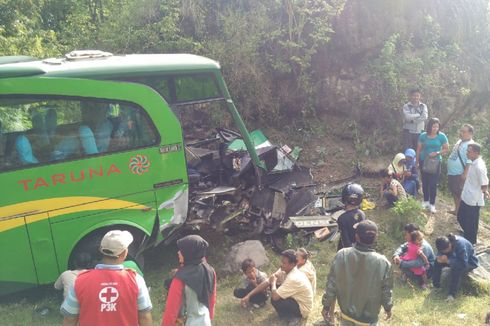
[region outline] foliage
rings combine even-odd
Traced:
[[[324,133],[328,120],[323,113],[339,113],[355,123],[356,148],[359,154],[376,154],[399,145],[396,136],[401,126],[400,107],[406,100],[407,89],[417,86],[423,89],[424,100],[429,104],[430,115],[441,117],[444,123],[469,110],[478,110],[487,106],[490,86],[488,66],[490,31],[489,19],[481,12],[488,0],[460,0],[424,2],[417,0],[418,6],[407,0],[394,2],[385,0],[376,1],[376,5],[366,2],[348,2],[344,0],[170,0],[38,0],[5,0],[0,3],[0,55],[30,55],[41,57],[57,56],[75,49],[94,48],[120,53],[189,52],[208,56],[220,62],[231,92],[244,118],[258,127],[265,125],[288,128],[305,139],[316,133]]]
[[[384,43],[378,55],[367,68],[372,75],[370,93],[370,97],[383,99],[383,107],[368,106],[361,116],[364,126],[372,130],[373,124],[385,128],[386,134],[397,134],[401,127],[401,107],[407,100],[407,91],[412,88],[418,88],[422,90],[425,98],[438,98],[441,103],[455,96],[463,96],[462,91],[468,86],[467,75],[459,72],[466,71],[460,59],[461,52],[457,44],[448,42],[440,36],[440,27],[431,16],[426,16],[424,20],[424,28],[421,36],[407,38],[397,33],[391,35]],[[444,121],[450,113],[458,108],[453,108],[448,112],[448,107],[435,103],[429,104],[429,115],[439,117]],[[400,139],[397,139],[396,147],[401,147]],[[381,120],[375,118],[381,115],[385,118]]]
[[[396,202],[394,207],[390,209],[393,213],[392,220],[388,227],[389,233],[394,238],[398,240],[403,241],[403,228],[406,224],[411,223],[416,224],[420,226],[425,225],[425,218],[422,214],[422,208],[419,202],[413,197],[409,196],[406,200],[400,200]]]
[[[42,22],[41,11],[41,5],[36,2],[25,0],[8,0],[0,2],[0,55],[19,55],[19,54],[42,57],[57,55],[57,39],[56,35],[53,31],[40,28]]]

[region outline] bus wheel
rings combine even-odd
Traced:
[[[112,226],[110,227],[96,230],[82,238],[77,245],[70,256],[68,267],[71,269],[76,269],[76,262],[79,257],[83,257],[89,260],[89,268],[93,268],[96,264],[100,263],[102,259],[102,255],[99,251],[100,243],[103,237],[108,231],[116,229],[130,231],[134,239],[128,250],[127,260],[134,260],[142,270],[144,266],[144,256],[139,250],[144,238],[144,233],[138,229],[126,226]]]
[[[105,233],[99,230],[93,232],[86,236],[77,244],[75,248],[72,252],[70,256],[68,267],[70,269],[75,269],[83,267],[93,268],[96,264],[100,262],[102,258],[102,254],[98,250],[102,238]],[[89,261],[86,266],[78,266],[77,261],[81,259],[85,261],[87,259],[83,257],[87,257]]]

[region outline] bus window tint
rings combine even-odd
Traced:
[[[131,104],[89,99],[43,99],[9,98],[0,100],[0,171],[11,170],[19,167],[59,161],[67,159],[77,159],[88,156],[127,150],[156,144],[158,137],[155,127],[141,108]]]
[[[144,84],[154,89],[170,104],[178,104],[193,103],[212,100],[221,100],[223,97],[216,82],[213,74],[202,74],[167,75],[124,78],[120,80]]]
[[[215,82],[211,75],[194,75],[192,76],[179,76],[174,78],[174,82],[176,91],[176,102],[187,102],[207,99],[211,99],[220,97],[220,93]]]

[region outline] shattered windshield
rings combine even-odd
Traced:
[[[176,115],[181,123],[186,144],[210,138],[216,138],[217,131],[223,128],[230,129],[238,132],[238,128],[235,127],[231,115],[227,109],[225,101],[216,101],[191,104],[176,105],[170,106]]]

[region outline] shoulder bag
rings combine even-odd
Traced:
[[[466,165],[463,161],[461,157],[460,153],[459,149],[460,151],[461,144],[463,142],[459,142],[461,143],[458,145],[457,151],[458,157],[460,161],[460,162],[462,165],[462,166],[464,170]]]
[[[423,166],[422,171],[425,173],[432,174],[436,174],[439,170],[440,160],[436,157],[426,157],[423,162]]]

